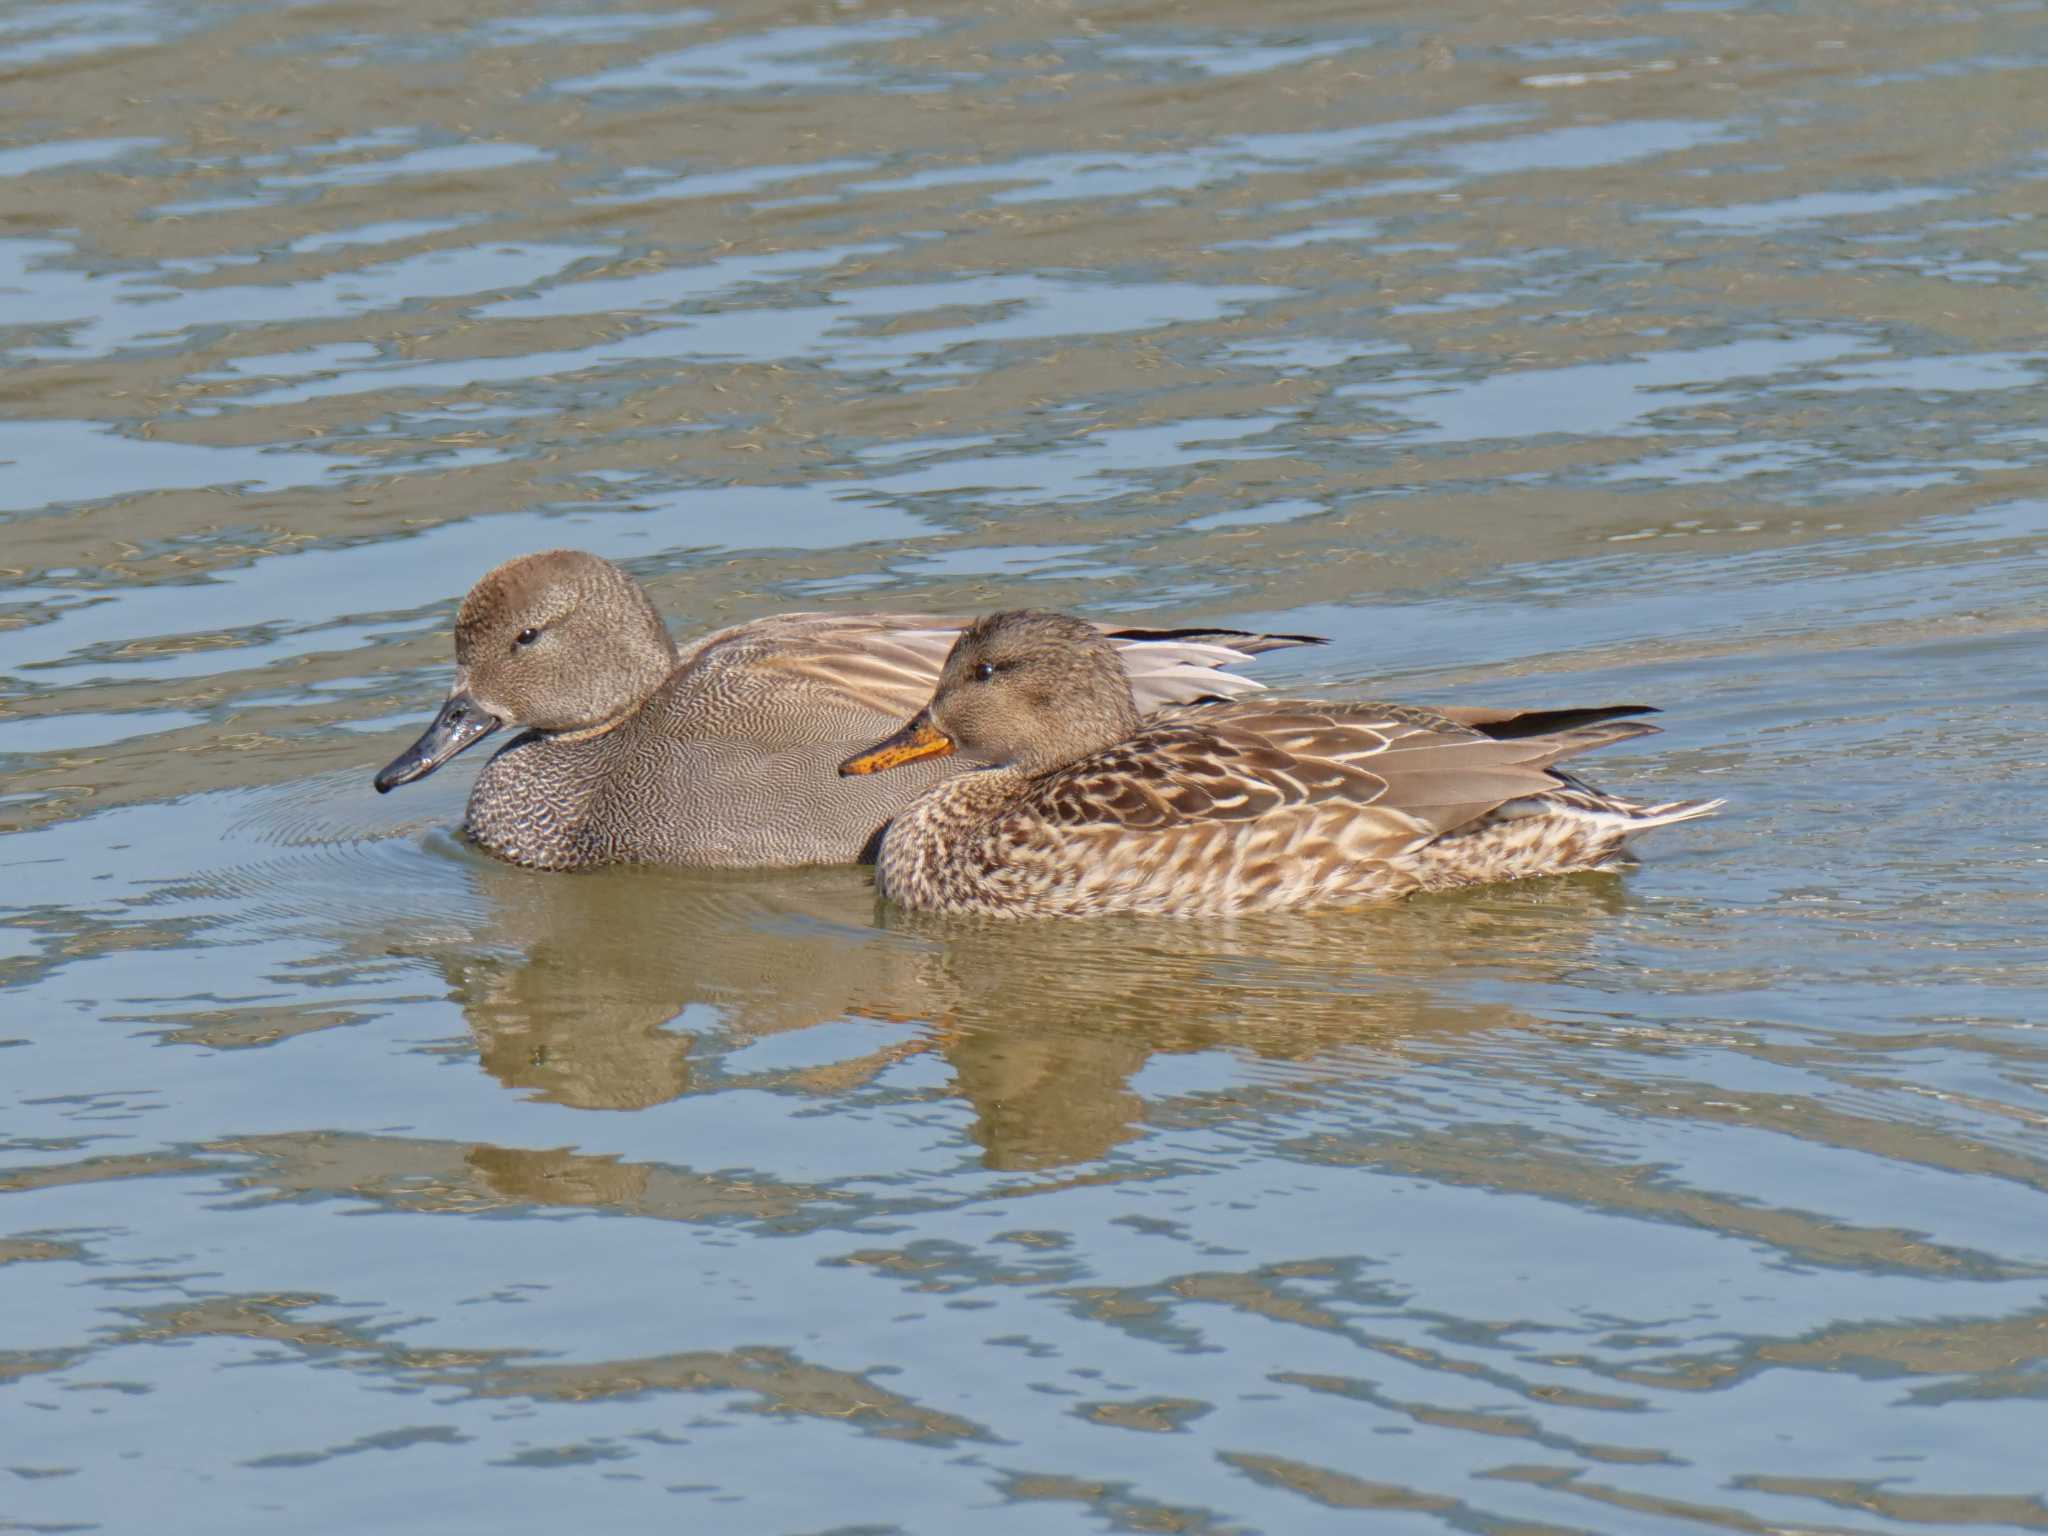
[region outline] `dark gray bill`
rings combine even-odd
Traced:
[[[376,790],[381,793],[426,776],[469,746],[500,728],[505,722],[477,706],[467,693],[451,694],[419,739],[384,767],[373,780]]]

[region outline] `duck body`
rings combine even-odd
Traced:
[[[1563,736],[1494,737],[1440,713],[1411,706],[1263,698],[1169,711],[1126,742],[1035,778],[1010,767],[970,772],[931,788],[889,826],[879,852],[876,883],[885,897],[911,909],[1015,916],[1082,916],[1113,912],[1176,916],[1220,915],[1366,904],[1431,890],[1609,867],[1635,832],[1709,813],[1712,803],[1640,805],[1607,795],[1547,766],[1560,757],[1654,729],[1621,721],[1582,726]]]
[[[900,787],[878,778],[867,791],[834,783],[833,769],[850,748],[894,723],[880,675],[867,679],[870,697],[846,686],[848,679],[810,676],[799,662],[826,663],[814,643],[829,636],[830,650],[867,644],[888,649],[890,635],[946,634],[914,616],[785,615],[709,637],[682,657],[671,676],[632,715],[598,734],[526,732],[495,753],[474,782],[465,814],[464,830],[480,848],[510,862],[541,869],[572,869],[619,863],[746,867],[846,862],[872,856],[880,828],[895,814],[962,764],[916,764]],[[913,670],[922,643],[895,659]]]
[[[432,725],[376,777],[381,792],[423,776],[501,726],[524,727],[479,771],[468,800],[463,829],[480,848],[504,860],[537,869],[566,870],[621,863],[754,867],[849,862],[872,856],[883,824],[935,784],[969,766],[965,760],[918,763],[900,775],[851,785],[833,774],[848,753],[899,721],[929,694],[965,619],[899,614],[783,614],[716,631],[678,649],[637,582],[609,562],[577,551],[549,551],[500,565],[475,585],[456,616],[456,681]],[[1258,685],[1227,670],[1261,651],[1311,639],[1218,630],[1168,631],[1101,627],[1136,695],[1155,706],[1252,690]]]
[[[1710,813],[1720,802],[1635,803],[1594,789],[1553,765],[1575,754],[1654,731],[1631,717],[1652,711],[1631,705],[1552,711],[1436,710],[1379,702],[1345,703],[1256,696],[1168,709],[1148,719],[1112,706],[1117,681],[1105,667],[1067,677],[1103,695],[1092,722],[1073,729],[1060,716],[1072,699],[1050,677],[1035,687],[1036,650],[1057,641],[1088,651],[1080,631],[1041,624],[1060,615],[997,615],[964,633],[930,708],[892,742],[941,737],[998,762],[931,787],[889,825],[878,853],[877,884],[885,898],[912,909],[1000,916],[1215,915],[1367,904],[1423,891],[1613,866],[1635,833]],[[856,776],[893,749],[885,742],[842,767]],[[1056,739],[1027,747],[1034,729]]]

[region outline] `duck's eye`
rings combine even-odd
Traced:
[[[515,645],[521,647],[531,646],[539,639],[542,632],[539,628],[529,627],[519,631],[515,638]]]
[[[991,680],[995,674],[996,669],[992,663],[983,661],[976,664],[973,674],[976,681],[985,683]]]

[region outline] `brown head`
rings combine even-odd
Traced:
[[[964,630],[948,656],[931,703],[900,732],[840,765],[842,775],[871,773],[920,758],[957,752],[985,763],[1036,775],[1062,766],[1132,735],[1141,724],[1128,673],[1115,643],[1090,625],[1066,615],[1040,610],[1013,610],[986,616]]]
[[[659,687],[675,666],[676,651],[666,628],[637,582],[609,562],[578,550],[552,550],[518,558],[494,568],[471,589],[458,611],[455,629],[456,675],[450,695],[420,740],[378,774],[374,784],[382,792],[424,776],[474,742],[507,724],[556,735],[598,729],[624,718]]]

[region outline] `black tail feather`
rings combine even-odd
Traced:
[[[1251,654],[1294,646],[1329,644],[1326,637],[1301,634],[1272,634],[1227,628],[1198,626],[1178,628],[1127,627],[1111,631],[1108,638],[1123,641],[1178,641],[1219,644]]]
[[[1656,706],[1618,705],[1529,711],[1515,714],[1496,720],[1474,723],[1472,728],[1497,740],[1511,740],[1541,735],[1554,735],[1617,719],[1658,713]],[[1646,735],[1653,728],[1643,727],[1641,731]]]

